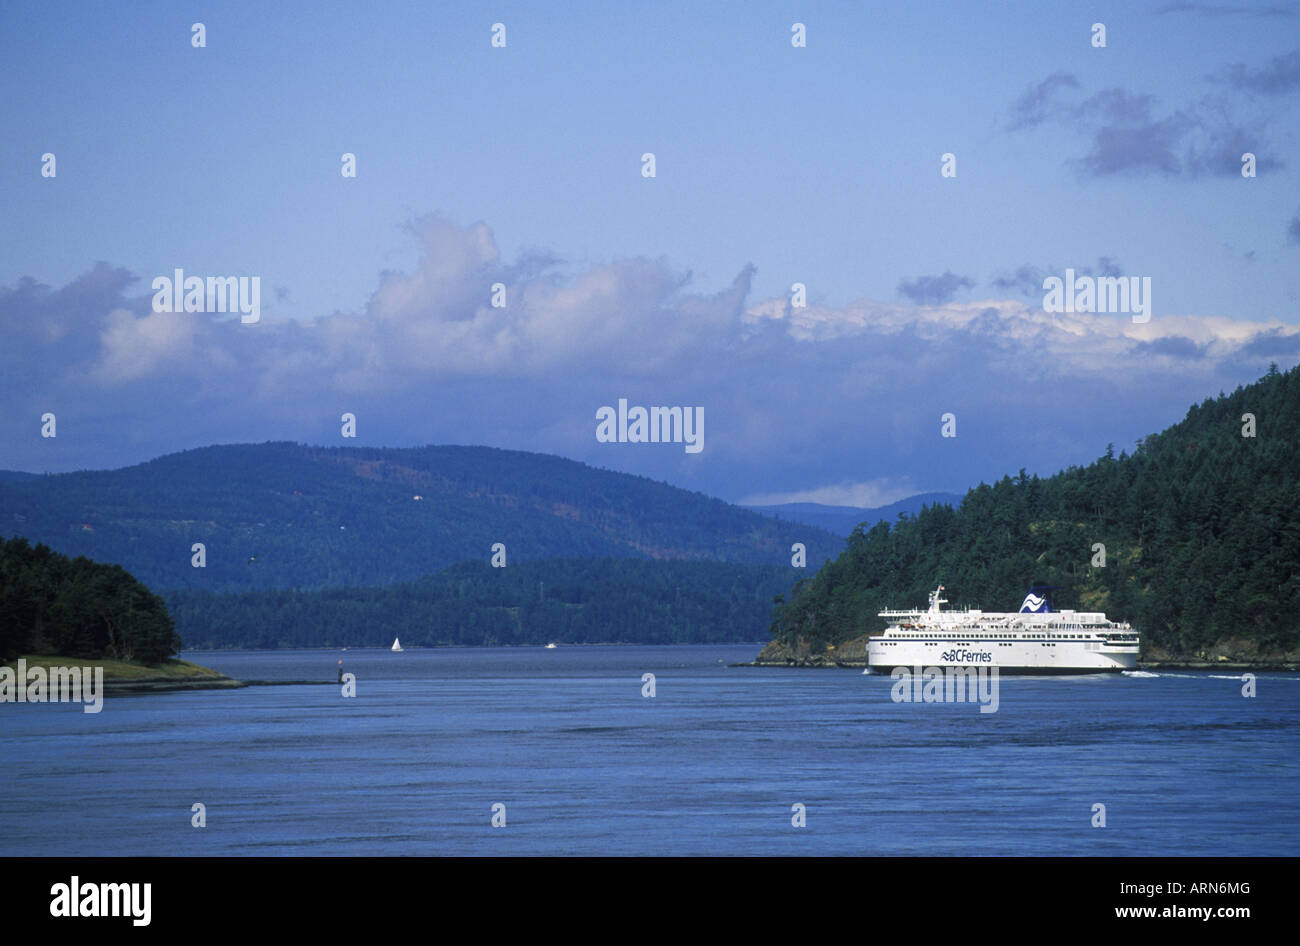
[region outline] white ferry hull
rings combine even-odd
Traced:
[[[868,664],[874,673],[890,673],[894,667],[942,667],[965,666],[997,668],[1000,673],[1076,673],[1117,672],[1137,669],[1138,645],[1076,640],[1030,641],[1007,641],[989,640],[966,642],[938,639],[893,639],[882,637],[868,639]]]

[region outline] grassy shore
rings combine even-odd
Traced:
[[[197,689],[237,688],[245,684],[209,668],[178,659],[170,659],[154,667],[127,661],[43,655],[24,655],[21,659],[25,660],[28,669],[35,667],[102,667],[106,693]],[[16,669],[17,662],[5,664]]]

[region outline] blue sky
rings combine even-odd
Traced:
[[[478,443],[551,452],[740,500],[806,499],[873,504],[925,489],[960,489],[1023,467],[1046,474],[1169,425],[1193,402],[1300,360],[1300,10],[1291,4],[1069,4],[308,4],[122,5],[7,3],[0,11],[0,50],[7,64],[0,99],[0,340],[0,467],[39,470],[117,466],[200,444],[281,439],[338,444],[341,412],[358,414],[358,444]],[[1043,312],[1041,278],[1067,269],[1151,277],[1154,317],[1144,326],[1114,314],[1064,318]],[[257,326],[203,313],[152,313],[150,281],[179,267],[194,275],[260,275],[264,312]],[[595,410],[618,401],[704,407],[706,449],[596,443]],[[508,284],[506,311],[488,309],[488,286]],[[58,438],[38,436],[44,411],[59,416]],[[958,415],[958,437],[939,438],[941,413]],[[792,282],[807,285],[808,308],[787,305]],[[1241,151],[1257,154],[1258,177],[1240,176]],[[341,153],[357,155],[357,178],[339,175]],[[190,23],[205,23],[207,48],[191,47]],[[506,24],[507,48],[489,45],[493,22]],[[807,48],[790,46],[792,23],[806,24]],[[939,176],[943,153],[956,154],[957,177]],[[641,177],[642,153],[656,154],[657,177]],[[1106,24],[1106,48],[1090,45],[1092,23]],[[57,177],[39,174],[45,152],[57,155]]]

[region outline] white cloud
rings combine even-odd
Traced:
[[[917,306],[861,301],[837,308],[813,306],[792,310],[780,299],[758,301],[746,310],[744,321],[749,326],[780,323],[793,340],[826,343],[873,336],[896,336],[907,331],[923,341],[944,344],[970,336],[984,337],[1005,355],[998,368],[1049,364],[1059,369],[1091,371],[1114,370],[1118,359],[1137,357],[1147,365],[1150,355],[1141,343],[1170,338],[1187,338],[1206,348],[1210,359],[1229,357],[1259,335],[1276,331],[1285,337],[1300,334],[1300,327],[1277,320],[1259,321],[1182,314],[1154,315],[1147,323],[1134,323],[1130,316],[1121,314],[1049,313],[1037,306],[1014,300],[991,300],[935,306]]]
[[[861,482],[843,482],[810,489],[778,493],[760,493],[745,497],[740,503],[746,505],[764,506],[794,503],[816,503],[826,505],[865,508],[875,508],[891,504],[919,492],[910,482],[882,478]]]
[[[838,307],[791,308],[783,298],[748,301],[752,269],[743,269],[729,287],[712,294],[692,292],[665,260],[631,259],[594,264],[566,277],[545,270],[524,275],[504,264],[489,227],[481,222],[464,228],[437,217],[425,217],[407,227],[422,252],[411,273],[386,272],[363,312],[337,313],[306,323],[267,320],[251,331],[236,322],[193,313],[146,313],[138,316],[121,306],[101,318],[99,356],[90,373],[104,385],[153,376],[202,372],[203,362],[241,366],[247,388],[272,396],[321,384],[351,392],[392,392],[443,379],[502,378],[537,379],[563,372],[575,377],[612,374],[649,380],[715,377],[774,354],[789,343],[810,343],[830,353],[853,341],[863,346],[859,370],[897,376],[909,364],[927,370],[956,346],[987,359],[991,368],[1029,378],[1065,373],[1097,374],[1133,366],[1204,372],[1178,353],[1188,347],[1144,345],[1167,338],[1191,340],[1210,363],[1231,356],[1262,333],[1296,334],[1300,328],[1277,321],[1243,321],[1211,316],[1156,315],[1146,324],[1136,324],[1126,315],[1054,314],[1019,300],[992,300],[931,306],[861,301]],[[490,306],[491,286],[506,284],[507,307]],[[872,352],[896,349],[884,360]],[[910,360],[897,362],[900,345]]]
[[[100,336],[101,358],[93,374],[100,380],[109,385],[139,379],[155,373],[170,365],[182,365],[193,356],[195,335],[201,324],[190,313],[151,312],[137,318],[129,309],[119,308],[107,314]]]

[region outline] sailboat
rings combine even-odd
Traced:
[[[403,648],[400,644],[400,640],[396,636],[392,645],[391,650],[394,652],[403,652]]]

